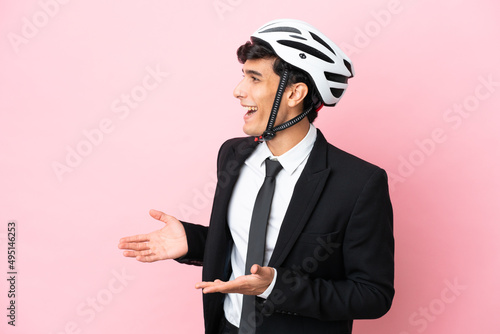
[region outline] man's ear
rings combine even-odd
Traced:
[[[307,95],[308,91],[308,86],[304,83],[300,82],[293,84],[290,88],[289,86],[289,91],[287,96],[288,98],[288,106],[291,107],[295,107],[299,105],[304,99]]]

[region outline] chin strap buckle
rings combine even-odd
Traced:
[[[266,130],[261,136],[255,137],[254,141],[263,143],[262,142],[270,140],[274,138],[276,134],[276,132],[271,130],[272,131]]]

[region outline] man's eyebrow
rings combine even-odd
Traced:
[[[242,72],[248,75],[254,75],[262,77],[262,74],[260,72],[253,70],[243,70],[242,68]]]

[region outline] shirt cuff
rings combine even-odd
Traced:
[[[266,290],[261,294],[256,297],[259,297],[265,299],[267,299],[271,293],[275,285],[277,278],[277,272],[275,268],[271,268],[274,270],[274,275],[273,280]]]

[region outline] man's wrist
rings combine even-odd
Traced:
[[[271,293],[275,285],[277,278],[277,272],[275,268],[272,268],[274,272],[273,280],[272,281],[266,290],[261,294],[256,297],[259,297],[265,299],[267,299]]]

